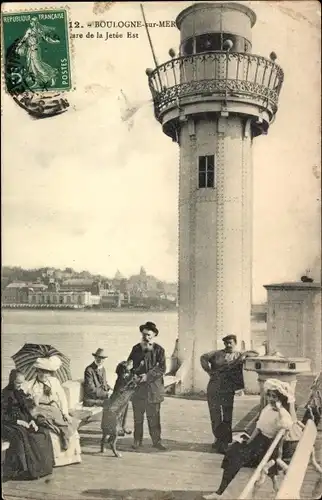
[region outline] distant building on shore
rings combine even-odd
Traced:
[[[47,305],[56,306],[66,305],[82,307],[90,307],[100,305],[100,294],[92,294],[90,291],[66,289],[61,290],[58,283],[53,281],[48,284],[48,286],[41,283],[36,283],[14,282],[9,284],[2,292],[2,302],[3,306],[10,306],[29,305],[34,307]]]
[[[140,272],[127,278],[118,270],[112,279],[105,278],[99,275],[93,277],[86,271],[76,274],[71,268],[67,268],[63,271],[52,268],[42,268],[38,270],[24,270],[19,268],[14,273],[23,276],[31,275],[30,280],[16,279],[10,284],[10,277],[2,282],[2,305],[7,306],[30,305],[34,307],[60,306],[77,304],[84,307],[99,306],[103,308],[114,308],[129,307],[149,309],[149,308],[172,309],[177,303],[177,283],[164,283],[148,273],[142,266]]]
[[[87,291],[69,291],[59,290],[58,292],[54,291],[46,291],[34,291],[29,294],[29,304],[37,306],[38,305],[46,304],[51,306],[62,305],[68,305],[82,307],[87,307],[98,306],[100,303],[100,295],[94,295]]]
[[[2,304],[9,304],[28,303],[29,299],[28,298],[30,293],[37,291],[41,293],[47,289],[46,285],[39,283],[14,282],[13,282],[6,286],[2,293]]]
[[[119,290],[112,289],[110,290],[103,290],[100,295],[101,301],[101,308],[115,308],[128,307],[131,302],[131,294],[128,292],[124,292],[124,293]]]
[[[76,278],[65,280],[60,284],[60,290],[70,290],[76,292],[80,292],[84,291],[89,292],[94,295],[100,295],[100,291],[104,288],[100,281],[87,278],[88,279]]]

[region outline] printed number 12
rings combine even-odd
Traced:
[[[71,28],[75,27],[73,28],[78,28],[80,27],[80,23],[77,21],[74,22],[74,24],[71,20],[69,23],[69,27]]]

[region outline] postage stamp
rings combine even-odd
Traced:
[[[52,9],[54,10],[9,13],[2,13],[2,42],[4,62],[4,74],[7,91],[12,95],[18,95],[28,91],[34,92],[49,91],[66,91],[71,89],[71,66],[68,33],[67,11],[63,9]]]

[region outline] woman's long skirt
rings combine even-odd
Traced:
[[[42,425],[50,431],[50,435],[54,456],[54,466],[56,467],[79,463],[81,462],[81,456],[80,437],[78,432],[79,420],[72,416],[72,422],[68,423],[64,420],[60,409],[54,406],[41,404],[36,409],[37,414],[38,412],[37,422],[42,422]]]
[[[236,473],[243,467],[257,467],[264,456],[273,440],[268,438],[262,434],[258,434],[249,444],[236,442],[229,447],[222,462],[222,469]]]
[[[36,479],[51,474],[53,469],[54,459],[51,438],[48,430],[40,427],[37,432],[30,429],[26,429],[16,424],[3,423],[3,430],[2,437],[10,442],[10,446],[6,452],[4,467],[4,476],[14,474],[19,477],[20,476],[25,479]]]
[[[237,442],[230,446],[222,462],[222,468],[226,471],[229,476],[234,477],[241,468],[244,467],[256,468],[263,458],[270,446],[273,440],[260,433],[249,444]],[[289,442],[285,441],[283,448],[283,459],[286,460],[286,459],[290,460],[296,448],[297,442]],[[269,469],[269,476],[277,475],[279,467],[275,464]],[[278,454],[278,447],[276,447],[272,454],[271,459],[276,459]]]
[[[54,406],[50,405],[45,405],[41,404],[35,408],[35,413],[37,416],[37,423],[40,422],[42,426],[48,428],[52,432],[58,435],[61,441],[62,449],[67,450],[69,446],[70,439],[71,439],[77,430],[79,425],[79,420],[72,416],[72,421],[73,422],[69,423],[64,420],[60,409]]]

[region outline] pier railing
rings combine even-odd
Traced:
[[[322,469],[315,459],[314,446],[317,435],[317,429],[313,421],[314,420],[308,420],[301,438],[296,448],[295,452],[289,465],[284,468],[285,476],[275,498],[277,500],[285,500],[289,499],[296,500],[301,498],[300,493],[307,469],[308,465],[311,463],[320,476],[322,475]]]
[[[229,100],[238,97],[240,101],[244,99],[256,102],[269,111],[272,116],[277,112],[278,101],[284,78],[283,70],[273,61],[260,56],[246,53],[216,51],[175,58],[159,66],[149,74],[149,84],[154,102],[155,114],[156,118],[161,122],[162,112],[182,98],[208,94]]]
[[[322,469],[315,457],[315,450],[314,446],[317,435],[317,429],[313,420],[309,419],[304,427],[302,423],[303,433],[289,464],[284,461],[282,457],[285,430],[280,430],[267,452],[247,483],[244,489],[238,498],[244,500],[250,497],[255,498],[258,490],[265,481],[268,476],[268,472],[271,466],[277,464],[284,474],[283,480],[279,486],[277,482],[277,476],[272,477],[273,487],[276,494],[275,500],[299,500],[302,486],[309,464],[312,464],[313,468],[317,471],[319,475],[317,481],[321,481],[322,473]],[[273,452],[278,447],[278,458],[272,459]]]
[[[282,445],[284,436],[286,431],[282,428],[277,434],[263,458],[262,460],[252,475],[242,492],[237,499],[242,499],[244,500],[250,497],[256,498],[256,493],[261,485],[263,484],[268,476],[268,471],[271,466],[275,463],[275,460],[272,460],[272,456],[276,448],[280,449],[279,450],[279,459],[281,459]],[[277,492],[277,485],[275,480],[273,480],[273,486],[275,491]]]

